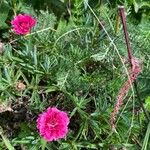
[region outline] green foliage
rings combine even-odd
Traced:
[[[148,97],[147,97],[145,101],[145,105],[146,109],[150,111],[150,96]]]
[[[4,136],[2,132],[3,132],[1,126],[0,129],[0,135],[2,138],[2,139],[5,144],[7,149],[10,150],[14,150],[14,148],[11,144],[9,140],[8,141],[7,137]]]
[[[22,148],[32,150],[43,149],[75,150],[90,149],[111,149],[115,148],[119,149],[123,148],[136,150],[148,147],[149,133],[149,127],[145,126],[146,120],[142,111],[140,111],[141,106],[137,101],[137,97],[131,90],[125,98],[123,107],[118,115],[116,132],[112,132],[110,126],[110,117],[119,89],[127,77],[122,64],[116,51],[106,35],[104,31],[89,9],[86,2],[90,2],[89,3],[116,46],[122,59],[126,60],[127,54],[122,31],[119,25],[117,36],[115,29],[116,23],[117,9],[115,6],[121,1],[116,1],[110,6],[109,2],[97,0],[98,1],[81,1],[77,0],[71,1],[29,1],[33,4],[30,6],[27,1],[8,1],[9,9],[10,16],[6,16],[3,22],[10,19],[16,13],[30,13],[36,17],[38,21],[37,25],[32,31],[32,33],[23,37],[16,36],[10,31],[5,40],[4,52],[0,55],[0,102],[10,102],[14,112],[7,112],[0,113],[0,117],[5,134],[9,137],[11,143],[16,149]],[[138,25],[132,24],[130,17],[133,12],[131,11],[128,21],[128,27],[134,55],[142,60],[143,70],[138,79],[140,94],[144,100],[146,97],[145,108],[149,109],[149,80],[148,76],[150,72],[149,67],[150,58],[149,53],[150,40],[149,35],[149,18],[144,14],[141,21]],[[55,106],[63,110],[68,112],[70,117],[69,132],[66,138],[59,141],[51,142],[46,143],[37,133],[36,124],[36,119],[39,113],[43,111],[50,106]],[[131,1],[126,1],[126,6],[130,11],[130,6],[134,5],[135,12],[144,11],[145,7],[149,7],[148,3]],[[19,81],[25,85],[25,90],[18,90],[16,85]],[[67,19],[62,18],[67,11],[71,11]],[[0,147],[4,148],[4,142],[0,140]],[[9,128],[11,135],[7,134]],[[15,126],[9,123],[12,122]],[[146,132],[144,140],[144,134]]]
[[[8,3],[4,2],[5,1],[0,1],[0,18],[1,22],[0,26],[0,30],[8,27],[6,23],[5,22],[8,16],[9,10],[9,8]]]

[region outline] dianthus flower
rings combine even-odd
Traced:
[[[11,22],[11,24],[13,28],[13,30],[16,34],[21,35],[25,35],[29,33],[32,27],[34,27],[36,23],[36,19],[34,19],[31,15],[25,14],[24,15],[20,14],[14,17],[14,18]]]
[[[41,136],[47,141],[55,141],[61,138],[64,138],[66,135],[68,131],[68,128],[69,120],[68,116],[66,112],[61,111],[54,107],[52,108],[49,107],[46,111],[39,115],[38,119],[37,120],[37,127],[39,131]]]

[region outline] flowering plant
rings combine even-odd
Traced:
[[[67,113],[64,112],[59,110],[56,108],[55,107],[51,108],[49,107],[46,111],[39,115],[38,119],[37,120],[37,127],[41,135],[46,141],[50,141],[57,140],[61,138],[64,138],[68,131],[69,117],[68,119]]]
[[[24,15],[20,14],[16,16],[15,16],[13,20],[11,22],[13,29],[14,32],[19,35],[24,35],[28,34],[33,26],[35,26],[36,22],[36,18],[35,20],[31,15],[25,14]]]

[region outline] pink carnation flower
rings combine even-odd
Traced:
[[[68,131],[69,117],[68,119],[67,113],[64,112],[59,110],[56,108],[55,107],[51,108],[49,107],[46,111],[39,115],[38,119],[37,120],[37,127],[39,131],[41,136],[47,141],[53,141],[57,140],[61,138],[64,138]]]
[[[13,29],[14,32],[19,35],[24,35],[28,34],[33,26],[35,26],[36,22],[36,19],[35,19],[31,16],[27,14],[21,15],[23,14],[18,14],[20,15],[15,16],[13,20],[11,22]]]

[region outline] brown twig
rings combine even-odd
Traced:
[[[126,19],[124,6],[119,6],[118,10],[119,8],[119,15],[120,15],[123,26],[124,34],[127,48],[129,61],[132,68],[133,63],[132,65],[132,59],[133,57],[131,47],[129,40],[128,32],[126,23]],[[134,86],[137,97],[138,100],[144,113],[147,120],[148,120],[149,122],[150,118],[148,114],[143,105],[142,100],[139,93],[136,80],[134,82]]]
[[[125,13],[124,6],[119,6],[118,10],[119,8],[119,15],[120,15],[123,26],[124,33],[125,37],[126,44],[128,53],[128,57],[131,65],[132,65],[132,61],[131,61],[133,56],[132,55],[131,44],[130,46],[129,38],[127,30],[126,19]]]

